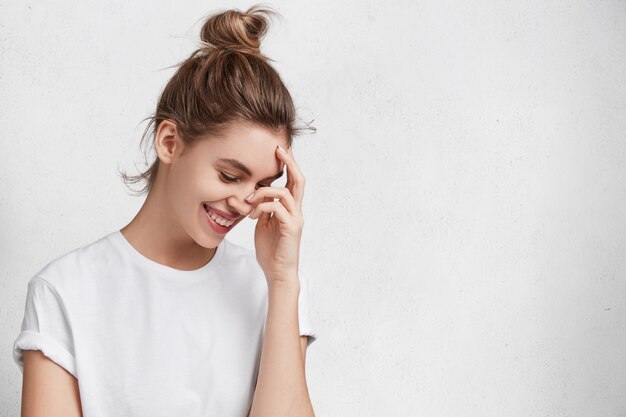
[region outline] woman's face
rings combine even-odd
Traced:
[[[194,241],[206,248],[216,247],[228,231],[232,229],[255,208],[244,199],[261,186],[270,186],[283,172],[284,163],[276,157],[276,147],[280,146],[287,150],[287,141],[285,135],[273,132],[258,125],[240,122],[230,124],[222,136],[203,139],[195,143],[193,147],[187,146],[182,153],[184,145],[176,135],[176,150],[172,153],[169,165],[161,164],[160,168],[167,166],[164,189],[168,204],[174,218]],[[231,226],[224,228],[212,220],[207,210],[213,213],[218,212],[234,221]]]

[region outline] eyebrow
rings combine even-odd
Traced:
[[[248,176],[253,176],[249,168],[241,162],[235,159],[229,158],[221,158],[216,161],[219,162],[225,163],[243,172]],[[275,180],[283,176],[283,171],[282,171],[274,175],[266,178],[266,179],[270,179]]]

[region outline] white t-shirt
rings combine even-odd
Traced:
[[[38,350],[77,378],[84,417],[141,416],[149,417],[194,416],[245,417],[251,406],[258,373],[268,304],[266,279],[253,251],[223,239],[211,260],[201,268],[191,271],[178,270],[151,260],[139,253],[118,230],[54,259],[32,277],[28,283],[24,316],[20,333],[13,344],[13,357],[23,374],[23,350]],[[306,277],[299,270],[300,290],[298,302],[299,334],[308,336],[309,345],[317,338],[310,316]]]

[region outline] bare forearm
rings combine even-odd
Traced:
[[[305,377],[305,370],[301,351],[298,318],[299,281],[294,278],[295,285],[278,285],[270,286],[268,290],[268,309],[257,384],[249,417],[314,417]]]

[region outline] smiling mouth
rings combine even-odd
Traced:
[[[229,220],[213,212],[210,207],[205,204],[203,204],[204,209],[207,213],[208,215],[214,222],[223,227],[229,228],[238,221],[241,217],[239,217],[235,219]]]

